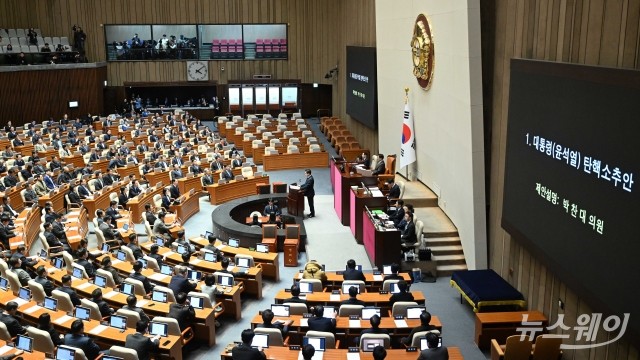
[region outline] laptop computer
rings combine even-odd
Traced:
[[[97,274],[95,275],[94,284],[99,287],[104,288],[106,287],[107,279],[106,277]]]
[[[31,291],[30,289],[25,287],[21,287],[19,290],[18,296],[19,298],[24,300],[29,301],[31,300]]]
[[[52,259],[52,263],[54,267],[58,268],[56,269],[61,269],[65,266],[64,261],[62,257],[56,257]]]
[[[126,259],[126,253],[123,252],[125,251],[119,250],[118,250],[116,254],[116,258],[121,261],[125,261]]]
[[[57,349],[55,357],[55,360],[75,360],[75,354],[76,350],[70,347],[68,347],[60,345]]]
[[[115,315],[111,315],[109,325],[122,331],[126,329],[127,318],[123,316]]]
[[[228,241],[228,246],[236,248],[240,247],[239,246],[239,240],[237,239],[231,239],[231,237]]]
[[[123,223],[122,231],[125,232],[129,230],[129,225],[130,224],[126,223],[124,225]]]
[[[16,344],[16,348],[30,353],[33,351],[33,338],[26,336],[22,335],[18,335],[15,344]]]
[[[342,290],[341,288],[343,294],[348,294],[351,287],[355,287],[357,290],[359,295],[360,291],[360,286],[352,284],[344,284],[343,282],[342,286]]]
[[[377,307],[366,307],[362,309],[361,314],[361,319],[366,320],[370,319],[373,315],[376,315],[381,316],[381,308]]]
[[[5,290],[5,292],[8,288],[8,280],[6,278],[2,277],[0,277],[0,289]]]
[[[298,285],[300,289],[300,293],[302,294],[306,294],[313,293],[313,285],[312,283],[304,282],[298,282]]]
[[[308,344],[312,345],[316,352],[317,351],[324,352],[326,349],[326,338],[322,337],[310,337],[304,336],[303,338],[302,345],[305,346]]]
[[[336,314],[336,308],[333,306],[325,306],[323,309],[323,317],[326,318],[335,318]]]
[[[204,300],[202,297],[198,296],[189,296],[188,298],[191,306],[196,309],[203,309],[204,307]]]
[[[218,275],[217,283],[222,286],[229,286],[229,287],[233,286],[234,282],[234,280],[233,276],[229,275]]]
[[[161,247],[164,246],[164,238],[160,236],[157,236],[155,239],[155,243],[159,246]]]
[[[158,335],[164,337],[168,336],[168,325],[167,323],[163,323],[151,321],[149,324],[149,333],[154,336]]]
[[[285,317],[289,317],[290,315],[290,305],[272,304],[271,309],[275,316]]]
[[[135,291],[135,288],[133,284],[128,283],[124,282],[123,284],[122,282],[122,293],[126,294],[127,295],[134,295]]]
[[[392,275],[393,273],[391,269],[391,265],[383,265],[383,274],[386,275]]]
[[[209,231],[205,231],[204,235],[203,236],[204,239],[208,239],[210,237],[208,236],[213,236],[213,233]]]
[[[45,297],[43,303],[43,307],[49,310],[56,311],[57,309],[57,304],[58,300],[54,298],[50,297]]]
[[[203,254],[203,259],[206,261],[212,262],[216,262],[217,261],[217,257],[215,253],[208,251],[204,251]]]
[[[257,244],[256,245],[256,252],[267,253],[269,252],[269,246],[266,244],[259,243]]]
[[[41,249],[40,254],[39,252],[39,257],[42,259],[46,259],[48,254],[47,255],[47,251],[45,249]]]
[[[423,350],[430,349],[430,348],[427,341],[426,336],[420,338],[420,350]],[[438,336],[438,341],[439,339],[437,347],[441,347],[442,345],[442,337]]]
[[[393,294],[398,293],[400,293],[400,290],[397,284],[398,283],[391,283],[390,285],[389,292]]]
[[[269,346],[269,338],[268,334],[255,334],[251,344],[251,347],[256,348],[260,347],[263,348],[268,348]]]
[[[246,258],[238,258],[236,261],[236,266],[238,267],[249,268],[250,266],[250,259]]]
[[[153,290],[152,293],[151,299],[154,301],[162,303],[167,303],[168,299],[168,296],[166,292],[161,291],[157,290]]]
[[[78,267],[73,266],[72,276],[78,279],[83,279],[84,275],[83,273],[83,269]]]
[[[74,313],[74,317],[75,317],[82,320],[89,320],[90,318],[90,309],[85,307],[80,306],[76,306]]]
[[[423,307],[408,307],[407,310],[407,319],[419,319],[421,315],[426,309]]]
[[[109,245],[105,243],[105,245],[104,243],[101,249],[102,252],[106,254],[107,253],[109,253],[110,247]]]
[[[194,270],[189,269],[188,272],[188,277],[190,280],[199,281],[202,277],[202,272]]]
[[[383,346],[384,348],[384,340],[382,339],[366,338],[362,340],[362,347],[361,351],[366,352],[372,352],[375,347],[378,346]]]
[[[164,264],[163,263],[160,270],[161,274],[168,275],[172,275],[173,271],[173,269],[171,266]]]

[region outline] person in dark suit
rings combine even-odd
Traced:
[[[419,332],[437,330],[436,326],[431,325],[430,322],[432,317],[430,313],[426,311],[423,311],[420,316],[420,326],[414,327],[408,337],[403,337],[401,340],[402,343],[407,346],[411,345],[414,334]]]
[[[300,289],[298,285],[297,284],[293,284],[290,289],[291,297],[283,301],[283,303],[301,303],[307,305],[306,300],[302,299],[299,297],[300,293]]]
[[[221,159],[219,158],[216,159],[216,160],[211,163],[210,168],[213,171],[220,171],[224,170],[225,167]]]
[[[395,210],[390,210],[388,213],[390,222],[391,221],[393,221],[395,226],[397,227],[401,220],[405,219],[404,218],[405,211],[404,210],[404,202],[402,199],[398,199],[396,202],[395,206]]]
[[[129,243],[126,245],[131,249],[135,259],[137,260],[143,257],[144,255],[138,243],[138,241],[137,234],[133,233],[129,235]]]
[[[384,174],[386,169],[385,165],[384,156],[383,154],[379,154],[378,157],[378,161],[374,170],[372,171],[372,175],[375,175]]]
[[[366,329],[362,329],[360,336],[364,335],[365,334],[384,334],[389,335],[389,332],[385,329],[381,329],[380,327],[381,317],[376,314],[369,319],[371,327]],[[354,340],[356,344],[359,344],[360,340],[358,336]]]
[[[170,211],[169,209],[173,202],[170,193],[170,189],[165,189],[161,198],[162,206],[162,207],[168,211]]]
[[[23,245],[19,245],[16,249],[16,251],[11,255],[11,259],[16,259],[20,260],[21,266],[22,269],[25,270],[29,269],[33,269],[34,265],[37,264],[38,261],[32,258],[30,258],[25,255],[26,251],[27,251],[25,246]]]
[[[132,198],[138,196],[142,191],[142,189],[140,187],[138,180],[134,180],[129,190],[128,198]]]
[[[356,264],[355,260],[351,259],[346,262],[348,263],[347,264],[346,269],[343,274],[343,279],[346,280],[357,280],[366,281],[366,279],[362,271],[356,269]]]
[[[54,288],[54,286],[52,282],[47,278],[47,272],[45,267],[41,265],[36,269],[36,273],[37,275],[34,279],[36,282],[42,286],[47,296],[51,296],[51,293]]]
[[[386,358],[387,354],[386,350],[383,346],[379,345],[375,346],[372,353],[373,359],[374,360],[383,360]]]
[[[300,187],[301,190],[304,191],[304,195],[307,199],[309,205],[310,211],[309,218],[315,217],[314,198],[315,193],[314,188],[314,179],[309,168],[305,170],[306,179],[304,183]]]
[[[358,291],[358,286],[353,286],[348,289],[349,294],[349,298],[341,302],[340,305],[360,305],[364,306],[366,305],[364,301],[357,299]]]
[[[20,334],[25,334],[26,330],[20,323],[16,318],[17,309],[19,304],[14,301],[9,301],[5,307],[5,311],[0,315],[0,320],[6,327],[8,331],[12,338]]]
[[[168,286],[175,294],[184,293],[188,293],[193,290],[197,287],[197,283],[191,281],[187,278],[188,268],[184,266],[177,266],[174,268],[175,273],[172,277]]]
[[[156,260],[157,263],[159,268],[161,268],[163,264],[164,258],[163,256],[158,253],[160,247],[156,244],[152,244],[154,245],[151,245],[149,254],[147,256]]]
[[[119,286],[122,282],[119,271],[112,266],[111,258],[109,256],[105,256],[101,261],[102,270],[109,272],[112,276],[115,284]]]
[[[187,294],[183,292],[175,294],[176,302],[170,305],[169,313],[169,317],[175,318],[178,322],[181,331],[184,331],[186,328],[191,327],[195,318],[195,312],[193,307],[189,303],[187,299]]]
[[[214,182],[214,180],[210,169],[205,169],[204,172],[204,174],[202,178],[202,183],[204,186],[208,186],[213,184]]]
[[[270,309],[266,309],[262,311],[262,315],[263,323],[256,326],[258,328],[272,328],[279,329],[284,338],[288,332],[289,328],[293,321],[291,320],[281,321],[277,323],[273,324],[274,312]]]
[[[74,306],[78,306],[81,305],[81,301],[78,295],[75,290],[71,287],[72,282],[72,278],[69,274],[65,275],[61,278],[62,286],[55,289],[64,292],[68,294]]]
[[[327,318],[323,317],[324,312],[324,308],[322,305],[318,305],[313,308],[314,317],[308,319],[308,330],[330,332],[335,334],[336,328],[336,322],[335,318]]]
[[[145,313],[143,309],[142,308],[137,306],[137,297],[134,295],[129,295],[126,300],[127,301],[127,305],[123,306],[122,309],[123,309],[135,312],[139,314],[141,321],[144,321],[148,323],[151,319]]]
[[[64,341],[63,342],[64,337],[52,326],[50,314],[45,312],[40,315],[38,319],[38,323],[37,328],[44,331],[48,332],[52,341],[55,346],[63,345]]]
[[[172,199],[173,200],[174,200],[178,199],[181,195],[178,185],[178,183],[177,179],[174,178],[171,185],[169,189],[170,191],[170,195]]]
[[[227,165],[224,170],[221,174],[222,179],[225,180],[233,180],[234,178],[234,176],[230,165]]]
[[[183,178],[183,174],[181,169],[179,165],[175,164],[174,163],[173,168],[170,174],[172,179],[179,179]]]
[[[242,167],[242,160],[240,156],[241,155],[236,155],[231,164],[232,168],[238,168]]]
[[[110,307],[108,303],[104,300],[102,294],[102,290],[99,288],[93,290],[92,295],[92,300],[98,307],[100,311],[100,313],[102,317],[106,317],[112,315],[115,311],[114,309]]]
[[[148,204],[145,204],[145,212],[144,214],[145,218],[150,225],[153,226],[157,218],[155,214],[152,210],[152,207],[150,203],[146,203]]]
[[[408,291],[408,285],[406,281],[401,280],[396,284],[400,292],[391,295],[389,302],[389,308],[393,308],[394,303],[399,302],[407,302],[414,301],[414,298],[411,292]]]
[[[242,330],[241,336],[242,344],[236,346],[231,350],[233,360],[260,360],[267,359],[267,356],[261,348],[252,348],[251,344],[255,334],[253,330],[249,329]]]
[[[356,160],[357,163],[363,165],[365,169],[369,169],[370,167],[370,160],[367,154],[363,152]]]
[[[433,333],[427,333],[426,338],[427,343],[429,348],[421,351],[418,360],[448,360],[449,356],[447,348],[443,346],[438,347],[439,341],[439,336]]]
[[[8,215],[2,215],[0,218],[0,241],[5,249],[10,249],[9,239],[17,235],[13,232],[13,228],[9,225],[10,219]]]
[[[88,260],[88,251],[85,249],[81,249],[77,252],[78,256],[78,260],[76,261],[78,265],[82,266],[85,270],[87,274],[88,277],[92,279],[95,278],[95,268],[93,264]]]
[[[137,352],[139,360],[150,360],[150,354],[158,351],[159,339],[160,335],[157,335],[152,338],[146,337],[145,333],[147,330],[148,322],[143,320],[139,320],[136,324],[136,333],[127,335],[125,343],[125,347],[135,350]]]
[[[199,174],[203,173],[203,170],[200,165],[201,165],[201,163],[200,161],[196,161],[189,167],[189,171],[195,175],[199,175]]]
[[[52,223],[47,221],[44,225],[44,230],[45,230],[43,234],[46,240],[49,247],[63,247],[63,250],[72,253],[72,250],[66,240],[64,242],[59,238],[52,232]]]
[[[391,270],[392,274],[387,275],[383,278],[383,282],[387,280],[403,280],[404,278],[400,275],[399,274],[400,267],[399,264],[395,263],[394,262],[391,266]]]
[[[278,206],[274,204],[273,199],[269,199],[268,204],[265,208],[263,213],[264,213],[265,216],[271,215],[272,214],[279,215],[282,213],[281,212]]]
[[[118,210],[118,202],[114,200],[110,201],[110,205],[107,209],[106,208],[105,215],[110,217],[111,219],[111,223],[115,226],[117,226],[117,219],[122,218]]]
[[[129,199],[129,197],[125,187],[121,187],[120,190],[120,192],[118,196],[118,204],[124,208],[128,207],[127,206],[127,203]]]
[[[77,188],[77,192],[79,196],[81,199],[85,199],[92,195],[92,194],[87,184],[87,180],[83,178]]]
[[[77,319],[72,324],[70,329],[70,333],[66,334],[64,338],[64,345],[70,346],[82,349],[87,359],[94,359],[98,356],[100,352],[100,348],[93,340],[93,339],[83,334],[84,328],[83,320]]]
[[[147,278],[147,277],[141,274],[141,272],[143,267],[141,262],[140,261],[136,261],[133,266],[134,271],[130,276],[132,279],[141,281],[143,284],[145,291],[145,293],[150,294],[153,288],[153,286]]]
[[[303,346],[301,350],[302,359],[305,360],[312,360],[314,355],[315,355],[315,349],[312,344],[307,344]]]
[[[388,199],[396,199],[400,197],[400,188],[398,184],[397,185],[392,177],[391,179],[387,180],[387,187],[389,188],[389,192],[387,196]]]
[[[401,232],[401,242],[404,244],[415,244],[417,241],[417,237],[415,229],[415,225],[413,222],[413,214],[409,212],[405,213],[405,218],[406,224]]]

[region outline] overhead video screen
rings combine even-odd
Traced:
[[[639,303],[640,263],[636,258],[640,252],[640,228],[634,224],[640,217],[640,184],[636,183],[640,174],[640,152],[637,148],[637,137],[640,132],[640,75],[638,71],[524,60],[512,60],[511,71],[502,225],[515,239],[522,242],[597,312],[623,317],[624,313],[630,313],[629,327],[636,335],[640,334]]]
[[[377,129],[377,91],[376,48],[372,47],[367,47],[347,46],[346,103],[346,112],[353,118],[368,127],[373,129]]]

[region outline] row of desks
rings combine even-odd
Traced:
[[[263,349],[268,359],[289,360],[297,360],[302,359],[301,351],[297,350],[290,350],[289,347],[270,347],[267,349]],[[387,349],[387,359],[394,360],[414,360],[418,358],[419,352],[410,352],[400,349]],[[322,359],[329,360],[338,360],[351,359],[348,355],[348,349],[327,349],[323,354]],[[447,347],[449,356],[449,360],[462,360],[464,359],[458,347]],[[355,359],[364,360],[373,360],[372,352],[358,352]],[[221,360],[227,360],[232,359],[231,350],[234,347],[230,344],[221,355]]]

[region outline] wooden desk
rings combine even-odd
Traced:
[[[96,210],[101,209],[105,209],[109,207],[110,201],[110,195],[113,191],[114,193],[119,194],[121,190],[120,189],[129,183],[125,181],[126,182],[122,182],[117,186],[106,186],[99,191],[94,193],[91,197],[83,200],[83,205],[87,210],[89,219],[94,220]]]
[[[82,155],[72,155],[74,156],[65,157],[61,158],[61,162],[62,161],[66,164],[71,164],[76,168],[84,168],[85,166],[84,159]]]
[[[330,168],[330,173],[333,174],[332,183],[334,186],[334,208],[343,226],[350,226],[350,196],[351,186],[361,185],[362,181],[367,185],[377,185],[378,181],[376,176],[369,177],[365,177],[357,173],[352,174],[348,172],[341,172],[340,167],[341,166],[349,167],[349,165],[344,163],[336,162],[332,160]]]
[[[158,182],[162,182],[165,186],[169,186],[170,184],[170,172],[171,171],[167,170],[166,171],[156,172],[150,172],[145,175],[145,179],[149,182],[150,186],[155,186]]]
[[[263,158],[263,167],[264,171],[291,169],[301,169],[319,167],[327,167],[329,164],[329,155],[325,152],[321,152],[313,153],[310,152],[306,153],[283,154],[275,155],[265,155]]]
[[[13,209],[17,212],[22,211],[25,207],[24,201],[22,199],[20,192],[24,189],[25,185],[23,184],[19,186],[15,186],[5,190],[3,193],[0,193],[0,196],[4,197],[4,196],[8,197],[11,205]]]
[[[264,351],[268,359],[289,360],[298,360],[301,352],[289,350],[289,347],[280,347],[272,346]],[[393,360],[414,360],[418,358],[420,352],[407,352],[403,349],[387,349],[387,355],[386,359]],[[327,349],[323,354],[323,360],[343,360],[347,358],[348,349]],[[447,347],[449,356],[449,360],[465,360],[458,347]],[[233,347],[233,343],[225,348],[221,355],[221,360],[228,360],[232,359],[231,350]],[[372,360],[373,358],[372,352],[360,352],[359,356],[361,360]]]
[[[140,178],[140,174],[138,166],[134,165],[130,165],[132,166],[122,167],[118,167],[116,171],[120,177],[120,179],[124,179],[123,180],[133,174],[135,178]]]
[[[59,154],[58,150],[52,149],[50,150],[42,151],[38,151],[37,153],[39,158],[48,161],[50,161],[52,156],[58,156]],[[29,156],[31,155],[30,153]]]
[[[101,160],[93,162],[90,163],[94,166],[93,167],[94,171],[101,171],[103,174],[106,173],[108,166],[109,161],[105,159],[106,160]]]
[[[265,176],[261,177],[253,177],[238,181],[232,180],[224,184],[214,184],[206,187],[210,197],[210,201],[212,205],[216,205],[222,203],[232,200],[252,195],[254,195],[256,191],[256,184],[261,183],[270,183],[269,176]]]
[[[81,208],[72,210],[66,215],[67,221],[64,225],[68,228],[67,232],[66,230],[67,240],[69,244],[72,249],[77,249],[81,240],[86,237],[89,231],[88,226],[88,214],[86,208],[82,207]]]
[[[23,146],[18,146],[14,147],[14,150],[18,153],[20,153],[23,157],[26,156],[31,156],[35,146],[34,145],[31,141],[24,139],[26,138],[20,138],[23,140],[24,144]]]
[[[189,178],[185,177],[181,179],[178,179],[178,187],[181,194],[187,194],[192,188],[199,194],[202,190],[201,180],[202,174]],[[151,183],[154,184],[156,183]]]
[[[257,299],[262,299],[262,269],[260,264],[258,264],[254,267],[249,268],[245,274],[236,276],[235,279],[243,282],[245,291],[249,294],[255,295]],[[222,269],[220,262],[209,262],[198,258],[192,257],[189,264],[193,266],[193,268],[206,273],[213,273]],[[165,247],[160,247],[158,253],[165,257],[165,262],[167,263],[176,265],[182,263],[182,256],[179,254]],[[146,242],[140,246],[145,252],[149,252],[153,242]],[[234,271],[231,266],[228,267],[229,271]]]
[[[382,274],[378,275],[374,275],[373,273],[368,272],[364,273],[365,277],[365,284],[367,292],[377,292],[382,288],[384,276],[386,276]],[[326,286],[328,291],[335,289],[341,289],[342,284],[344,280],[342,274],[334,271],[329,271],[324,273],[327,275],[327,282]],[[302,279],[303,273],[299,271],[293,278],[293,282],[298,281]],[[399,275],[403,277],[404,280],[410,283],[411,279],[408,273],[399,273]]]
[[[340,302],[349,298],[349,294],[340,294],[334,295],[330,292],[313,292],[315,293],[307,294],[306,301],[309,306],[317,304],[322,304],[338,306]],[[377,306],[383,308],[390,309],[389,300],[392,294],[380,294],[376,292],[370,292],[368,293],[363,293],[358,295],[358,299],[366,303],[367,306]],[[281,304],[285,300],[291,297],[291,294],[283,289],[278,292],[274,298],[276,303]],[[420,291],[411,291],[414,297],[414,301],[419,304],[424,304],[426,300],[423,293]]]
[[[355,189],[351,188],[350,195],[350,228],[358,244],[363,244],[363,218],[361,215],[365,209],[365,206],[370,209],[375,208],[386,208],[387,202],[386,197],[382,196],[374,197],[370,195],[361,188]]]
[[[361,212],[363,237],[363,243],[368,256],[371,263],[380,269],[384,264],[401,263],[401,231],[394,229],[383,229],[376,226],[372,218],[370,213],[365,210]]]
[[[15,223],[16,228],[14,232],[16,236],[9,239],[10,248],[13,252],[18,246],[22,245],[26,246],[28,252],[39,234],[41,222],[41,212],[39,207],[36,206],[32,208],[26,208],[20,212],[14,223]]]
[[[151,191],[146,192],[140,196],[129,199],[127,203],[127,207],[131,213],[131,218],[136,223],[142,221],[142,215],[145,211],[144,205],[148,203],[153,204],[153,197],[157,194],[161,194],[165,187],[157,187],[153,186],[155,187],[150,187]]]
[[[234,256],[238,254],[249,255],[254,258],[254,262],[259,263],[262,267],[263,275],[278,281],[280,280],[279,275],[279,253],[275,252],[264,253],[250,250],[248,248],[240,247],[236,248],[227,246],[217,239],[214,246],[224,253],[227,256]],[[208,240],[199,236],[197,237],[193,237],[189,239],[196,248],[201,248],[208,245]]]
[[[195,192],[192,194],[188,193],[182,193],[185,194],[185,200],[179,204],[170,206],[170,210],[173,211],[181,222],[183,224],[192,216],[200,211],[199,203],[200,197],[200,192]],[[143,210],[144,213],[144,207]]]
[[[487,350],[490,348],[491,339],[496,339],[501,344],[505,343],[508,336],[519,334],[516,329],[522,327],[523,315],[528,314],[527,322],[542,322],[541,328],[546,328],[548,324],[548,319],[544,314],[538,311],[515,311],[513,312],[496,312],[476,313],[475,324],[475,335],[474,340],[480,349]],[[540,334],[535,332],[534,337]]]
[[[41,208],[45,207],[46,202],[51,201],[53,205],[53,211],[59,213],[65,209],[64,204],[64,199],[65,195],[68,191],[69,185],[65,184],[56,189],[53,195],[46,194],[40,197],[39,198],[38,203]]]
[[[84,321],[84,329],[87,336],[91,337],[105,348],[114,345],[124,346],[127,335],[136,333],[135,328],[128,328],[123,332],[117,329],[110,327],[103,328],[99,321],[93,320]],[[52,325],[65,333],[70,332],[71,324],[77,319],[69,316],[63,311],[52,311],[39,306],[33,301],[31,301],[18,307],[18,311],[28,322],[34,325],[38,323],[39,316],[44,313],[49,313],[51,317],[51,321]],[[169,336],[160,341],[160,351],[170,355],[177,359],[182,359],[182,345],[180,337],[176,336]],[[10,292],[0,290],[0,302],[4,307],[10,301],[14,300],[17,297]],[[97,331],[92,332],[95,328]],[[23,356],[29,354],[25,353]]]

